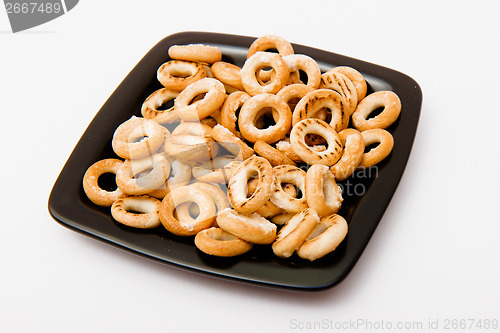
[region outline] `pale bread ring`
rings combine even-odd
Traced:
[[[341,206],[342,200],[343,202],[341,191],[336,183],[333,175],[327,166],[319,164],[315,164],[309,168],[306,175],[305,188],[305,196],[307,200],[307,205],[311,208],[315,210],[320,217],[330,215],[338,212]]]
[[[149,156],[158,150],[164,141],[164,127],[153,121],[148,119],[132,116],[130,119],[118,126],[114,133],[112,141],[112,148],[117,155],[125,159],[135,159]]]
[[[310,118],[302,120],[293,127],[290,136],[290,142],[296,154],[305,162],[311,165],[314,164],[323,164],[329,166],[333,165],[340,159],[342,152],[341,140],[335,130],[327,123],[318,119]],[[327,141],[328,145],[327,150],[319,152],[314,150],[305,143],[305,135],[313,133],[322,136]]]
[[[257,52],[245,61],[240,73],[241,77],[241,82],[246,92],[253,96],[263,93],[275,94],[286,85],[289,78],[289,74],[288,67],[280,55],[274,53],[264,52]],[[271,79],[267,84],[263,85],[260,84],[256,76],[258,71],[266,67],[272,67],[275,72]]]
[[[274,179],[273,182],[273,191],[270,199],[272,203],[288,212],[293,212],[295,213],[307,208],[305,183],[306,175],[305,171],[295,166],[286,165],[282,165],[273,168]],[[292,197],[283,190],[282,184],[288,184],[292,184],[298,187],[302,193],[302,198]]]
[[[352,120],[354,127],[360,131],[363,131],[376,128],[385,129],[395,122],[399,116],[401,109],[401,102],[397,94],[391,91],[377,91],[365,97],[358,105],[352,116]],[[373,118],[367,119],[371,112],[380,107],[384,107],[384,110],[379,114]]]
[[[266,218],[270,218],[277,215],[286,212],[277,206],[269,200],[268,200],[258,209],[255,211],[260,215]],[[291,197],[295,198],[297,194],[295,188],[292,184],[285,184],[283,187],[283,191]],[[258,185],[258,179],[253,179],[248,182],[248,193],[253,195]]]
[[[281,152],[262,140],[258,140],[254,145],[254,150],[259,156],[266,158],[270,162],[273,167],[280,165],[290,165],[295,166],[296,164],[289,158],[285,154]]]
[[[330,169],[336,180],[341,181],[347,179],[354,172],[361,162],[364,153],[365,147],[364,139],[360,132],[354,129],[348,128],[338,133],[343,145],[343,151],[342,156],[338,162],[330,167]]]
[[[321,80],[321,71],[316,61],[312,58],[306,55],[300,54],[290,54],[292,55],[283,56],[283,59],[286,63],[288,67],[290,72],[297,72],[302,69],[307,75],[307,81],[306,85],[310,86],[315,89],[319,87]]]
[[[176,135],[172,135],[165,140],[164,149],[165,153],[171,157],[179,160],[184,163],[188,164],[212,159],[218,154],[219,146],[211,137],[188,134],[178,134]]]
[[[284,56],[294,54],[293,46],[284,38],[280,36],[272,35],[265,35],[256,39],[250,46],[247,55],[247,59],[259,51],[265,51],[272,48],[276,49],[280,55]]]
[[[255,211],[271,197],[272,193],[271,188],[273,181],[273,168],[267,160],[261,157],[253,156],[243,162],[241,166],[236,170],[228,185],[228,199],[234,209],[244,214],[248,214]],[[248,190],[248,179],[256,173],[259,180],[258,186],[253,194],[247,198]]]
[[[270,143],[278,141],[284,138],[291,128],[292,113],[287,103],[275,95],[264,93],[252,97],[245,102],[241,109],[238,122],[240,131],[244,138],[251,142],[255,142],[261,140]],[[277,118],[276,124],[264,129],[260,129],[256,127],[255,122],[260,118],[259,116],[264,108],[271,108],[277,112]]]
[[[303,243],[311,233],[320,219],[317,213],[312,208],[306,208],[306,209],[296,214],[282,227],[277,235],[275,240],[272,245],[273,252],[278,256],[284,258],[289,258]]]
[[[287,223],[296,213],[290,213],[284,212],[284,213],[276,215],[271,218],[271,222],[277,225],[283,225]]]
[[[233,154],[240,160],[245,160],[254,155],[254,150],[234,134],[227,129],[223,126],[218,124],[212,129],[211,136],[221,145],[226,149]]]
[[[169,101],[174,100],[178,96],[179,92],[165,88],[163,88],[154,92],[147,98],[143,104],[141,109],[141,113],[144,118],[150,119],[160,124],[167,124],[175,122],[180,120],[179,116],[174,107],[166,110],[157,110],[158,107]]]
[[[220,124],[225,127],[231,132],[240,138],[242,137],[240,132],[236,130],[236,125],[238,120],[237,116],[237,112],[250,97],[246,92],[241,91],[237,91],[230,94],[226,99],[223,104],[221,108],[221,115]]]
[[[329,72],[321,75],[321,79],[320,88],[325,89],[329,89],[333,90],[337,92],[343,97],[346,104],[346,109],[350,117],[356,108],[358,99],[357,96],[357,92],[355,87],[351,80],[346,76],[338,72]]]
[[[292,84],[284,87],[275,95],[284,100],[289,106],[292,112],[295,110],[297,103],[294,103],[294,100],[297,100],[297,102],[309,93],[315,90],[310,86],[302,84]]]
[[[222,59],[222,54],[219,48],[202,44],[190,44],[186,45],[174,45],[169,48],[168,52],[169,58],[187,61],[209,63],[209,64],[214,63]]]
[[[322,257],[336,249],[345,238],[348,232],[348,226],[346,220],[339,215],[335,214],[321,219],[305,242],[301,245],[297,251],[299,257],[312,261]]]
[[[366,96],[367,90],[367,84],[362,74],[354,68],[345,66],[339,66],[329,70],[324,74],[328,74],[334,72],[340,73],[346,76],[351,80],[355,87],[357,94],[357,104]]]
[[[211,71],[216,79],[220,80],[224,84],[239,90],[243,91],[245,89],[241,83],[241,78],[240,74],[241,68],[233,64],[225,62],[220,61],[215,63],[211,67]]]
[[[175,107],[181,119],[185,121],[198,121],[209,116],[214,112],[221,107],[226,96],[225,90],[223,84],[218,80],[210,78],[205,78],[191,84],[182,90],[175,100]],[[194,98],[202,94],[206,94],[203,98],[191,104],[190,103]]]
[[[216,256],[227,257],[237,256],[250,251],[253,245],[219,228],[212,227],[208,229],[203,230],[196,234],[194,241],[197,248],[207,254]]]
[[[276,237],[276,233],[277,229],[276,225],[268,221],[268,220],[256,213],[252,213],[248,215],[243,214],[229,208],[220,211],[217,217],[217,223],[220,228],[248,242],[256,244],[269,244],[273,242]]]
[[[125,225],[132,227],[145,229],[158,227],[160,224],[160,220],[158,214],[158,210],[161,202],[153,197],[147,195],[135,196],[130,196],[122,195],[113,204],[111,208],[111,216],[117,221]]]
[[[387,157],[391,152],[393,148],[394,144],[394,140],[392,135],[388,131],[381,129],[372,129],[365,131],[361,132],[366,147],[370,145],[375,143],[379,143],[379,145],[368,152],[363,154],[362,160],[359,167],[363,168],[367,168],[373,166],[377,164]]]
[[[300,163],[304,162],[295,152],[293,148],[290,143],[289,138],[280,141],[276,143],[276,149],[284,154],[291,160],[296,163]],[[326,150],[326,146],[322,145],[317,145],[313,146],[310,146],[310,149],[317,152],[321,152]],[[308,137],[306,135],[305,139],[306,145],[308,141]]]
[[[216,212],[216,207],[214,202],[206,192],[196,187],[182,186],[173,189],[164,197],[159,208],[159,215],[161,223],[167,230],[176,235],[183,236],[192,236],[204,229],[211,227],[215,220]],[[200,207],[200,214],[196,219],[192,219],[180,221],[174,217],[174,211],[176,207],[185,202],[194,202]]]
[[[157,80],[166,88],[178,91],[182,91],[184,89],[190,84],[195,82],[203,78],[207,77],[207,70],[203,65],[196,63],[177,60],[171,60],[160,66],[157,72]]]
[[[183,186],[188,184],[191,179],[191,166],[183,163],[176,159],[169,159],[171,167],[171,172],[169,177],[164,184],[160,187],[148,193],[148,195],[154,197],[158,199],[163,199],[168,192],[173,188],[179,186]]]
[[[213,159],[197,163],[192,167],[192,173],[194,177],[199,181],[210,183],[222,183],[226,184],[232,176],[237,167],[241,164],[241,160],[234,156],[228,155],[230,156],[221,156],[213,158]]]
[[[98,180],[100,176],[106,173],[111,173],[116,174],[123,164],[122,160],[114,159],[104,159],[92,164],[85,173],[83,179],[83,188],[88,198],[94,203],[100,206],[108,207],[112,205],[115,200],[124,193],[118,188],[113,191],[107,191],[99,187]]]

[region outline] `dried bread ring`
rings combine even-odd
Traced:
[[[287,56],[285,55],[295,54],[292,45],[284,38],[280,36],[272,35],[265,35],[260,37],[253,41],[249,48],[247,55],[247,59],[256,53],[260,51],[265,51],[272,48],[276,49],[281,56]]]
[[[245,160],[249,158],[254,154],[254,150],[234,134],[227,129],[223,126],[218,124],[212,130],[211,135],[213,139],[214,139],[227,150],[236,156],[240,160]]]
[[[227,183],[232,176],[234,172],[241,163],[241,160],[234,156],[228,155],[226,156],[219,156],[209,160],[197,163],[192,167],[192,173],[194,177],[199,181],[210,183]]]
[[[169,177],[164,184],[160,187],[148,193],[148,195],[154,197],[158,199],[163,199],[168,192],[173,188],[179,186],[183,186],[188,184],[191,179],[191,166],[187,164],[183,163],[176,159],[169,159],[171,167],[171,172]]]
[[[270,143],[278,141],[284,138],[291,128],[292,113],[287,103],[275,95],[264,93],[252,97],[245,102],[241,109],[238,122],[240,131],[244,138],[251,142],[255,142],[261,140]],[[264,129],[257,128],[255,124],[267,107],[270,108],[277,112],[277,117],[276,124]]]
[[[288,67],[290,72],[297,72],[300,70],[304,71],[307,75],[307,81],[306,85],[310,86],[315,89],[319,87],[321,80],[321,71],[316,61],[312,58],[306,55],[300,54],[292,54],[290,55],[283,56],[283,59],[286,63]]]
[[[341,140],[335,130],[327,123],[318,119],[310,118],[302,120],[293,127],[290,136],[290,142],[295,153],[305,162],[309,164],[323,164],[329,166],[333,165],[340,159],[342,152]],[[322,136],[327,141],[328,145],[327,150],[319,152],[314,150],[305,143],[305,135],[313,133]]]
[[[285,138],[285,139],[280,141],[276,143],[276,149],[284,154],[291,160],[296,163],[302,163],[304,162],[295,152],[293,148],[290,143],[289,138]],[[313,146],[309,146],[314,151],[321,152],[326,150],[326,146],[324,145],[317,145]],[[306,134],[305,141],[307,145],[308,142],[308,137]]]
[[[164,149],[165,153],[171,157],[179,160],[184,163],[189,164],[212,159],[218,154],[219,146],[211,137],[188,134],[179,134],[173,135],[173,134],[165,140]]]
[[[333,175],[327,166],[319,164],[315,164],[308,169],[305,182],[305,196],[307,200],[307,205],[311,208],[315,210],[320,217],[326,216],[337,213],[339,210],[343,201],[341,191],[336,183]]]
[[[270,162],[273,167],[280,165],[290,165],[295,166],[296,164],[289,158],[285,154],[281,152],[262,140],[258,140],[254,145],[254,150],[259,156],[266,158]]]
[[[123,123],[115,130],[112,141],[112,148],[117,155],[125,159],[135,159],[145,157],[150,155],[157,151],[164,141],[164,127],[153,121],[148,119],[132,116],[131,118]]]
[[[174,45],[169,47],[168,53],[169,57],[173,59],[196,62],[209,63],[214,63],[220,61],[222,58],[222,54],[219,48],[202,44],[190,44],[186,45]]]
[[[211,227],[211,228],[203,230],[196,234],[194,241],[197,248],[207,254],[216,256],[227,257],[237,256],[245,253],[252,249],[253,245],[219,228]]]
[[[241,132],[237,131],[236,126],[238,119],[237,114],[240,110],[243,105],[250,97],[246,92],[241,91],[237,91],[230,94],[226,99],[223,104],[221,108],[221,115],[220,124],[226,128],[235,135],[240,138],[242,137]]]
[[[160,124],[167,124],[175,122],[180,120],[179,116],[174,107],[164,110],[158,110],[158,108],[167,102],[173,100],[178,96],[179,92],[166,88],[162,88],[154,92],[146,99],[141,108],[141,113],[144,118],[150,119]]]
[[[361,162],[364,153],[365,147],[364,139],[360,132],[354,129],[348,128],[338,133],[343,145],[343,151],[342,156],[339,161],[330,167],[330,169],[336,180],[340,181],[348,178],[354,172]]]
[[[159,215],[161,223],[167,230],[176,235],[181,236],[192,236],[204,229],[211,227],[215,220],[216,212],[216,207],[214,202],[206,192],[196,187],[182,186],[173,189],[164,197],[159,208]],[[200,213],[196,219],[183,220],[181,221],[174,217],[174,212],[175,208],[185,202],[195,202],[199,207]]]
[[[366,96],[367,90],[367,85],[365,80],[362,74],[354,68],[346,66],[339,66],[331,69],[324,74],[328,74],[334,72],[340,73],[348,77],[353,83],[357,93],[357,104]]]
[[[88,198],[94,203],[100,206],[108,207],[112,205],[115,200],[123,193],[120,188],[117,188],[113,191],[108,191],[101,188],[98,183],[98,180],[101,175],[108,173],[116,174],[123,164],[122,160],[114,159],[104,159],[92,164],[85,173],[83,179],[83,188]]]
[[[220,61],[215,63],[211,67],[211,71],[216,79],[220,80],[224,84],[235,88],[235,89],[243,91],[245,89],[241,83],[241,79],[240,72],[241,68],[233,64],[225,62]]]
[[[303,170],[295,166],[286,165],[282,165],[273,168],[274,179],[273,180],[273,192],[270,201],[280,208],[281,208],[287,212],[295,213],[307,208],[307,205],[305,193],[306,189],[305,186],[306,172]],[[283,184],[292,184],[299,188],[302,194],[302,196],[298,199],[296,195],[293,197],[286,193],[283,188]]]
[[[177,60],[171,60],[160,66],[157,72],[157,80],[166,88],[178,91],[185,89],[188,85],[208,76],[207,75],[207,70],[203,65],[193,62],[189,62]]]
[[[364,153],[361,162],[359,166],[361,168],[367,168],[373,166],[377,164],[386,158],[391,152],[393,148],[394,144],[394,140],[392,135],[388,131],[381,129],[373,129],[361,132],[366,147],[379,142],[379,145],[368,152]]]
[[[330,216],[322,218],[310,235],[300,247],[297,251],[299,257],[312,261],[322,257],[336,249],[345,238],[348,232],[348,226],[346,220],[339,215],[335,214]]]
[[[256,244],[269,244],[273,242],[276,237],[276,233],[277,229],[276,225],[268,221],[268,220],[256,213],[252,213],[248,215],[243,214],[233,209],[228,208],[219,212],[217,216],[217,223],[221,229],[234,235],[248,242]]]
[[[262,216],[266,218],[270,218],[285,212],[285,211],[277,206],[269,200],[268,200],[258,209],[255,212]],[[283,184],[283,191],[291,197],[295,198],[297,194],[294,185],[290,184]],[[252,195],[255,191],[258,184],[258,179],[253,179],[248,182],[248,193]]]
[[[122,195],[114,202],[111,208],[111,214],[114,219],[119,222],[130,227],[146,229],[158,227],[160,224],[160,220],[158,214],[158,210],[161,202],[153,197],[147,195],[133,196]]]
[[[312,208],[306,208],[306,209],[296,214],[282,227],[277,235],[275,240],[272,245],[273,252],[278,256],[284,258],[289,258],[303,243],[311,233],[320,219],[317,213]]]
[[[180,118],[185,121],[198,121],[209,116],[221,107],[226,96],[225,90],[223,84],[218,80],[211,78],[204,78],[191,84],[181,91],[175,100],[174,108],[176,108]],[[190,104],[193,99],[202,94],[205,94],[202,99]]]
[[[343,97],[346,104],[345,108],[350,117],[356,108],[358,99],[357,94],[356,88],[352,82],[348,77],[341,73],[337,72],[330,72],[321,75],[321,82],[319,87],[322,89],[329,89],[333,90],[337,92]]]
[[[310,86],[302,84],[292,84],[284,87],[275,95],[284,100],[289,106],[292,112],[294,111],[297,104],[303,97],[315,90]]]
[[[253,156],[243,162],[241,166],[236,170],[228,185],[228,198],[232,207],[240,213],[247,214],[254,212],[270,198],[272,194],[271,188],[273,181],[273,169],[270,163],[264,158],[256,156]],[[247,184],[250,177],[256,174],[259,181],[257,187],[253,194],[247,198],[248,190]]]
[[[397,94],[391,91],[377,91],[365,97],[358,105],[352,116],[352,120],[354,127],[360,131],[363,131],[376,128],[385,129],[395,122],[399,116],[401,109],[401,102]],[[379,114],[371,119],[366,119],[370,114],[379,107],[384,107],[383,111]]]
[[[288,67],[280,55],[274,53],[264,52],[257,52],[245,61],[240,73],[241,77],[241,82],[247,93],[253,96],[263,93],[275,94],[286,85],[289,78],[289,74]],[[263,85],[260,84],[256,76],[261,69],[266,67],[272,67],[275,73],[267,84]]]
[[[296,213],[290,213],[284,212],[284,213],[274,216],[270,219],[272,223],[276,224],[277,225],[283,225],[287,223]]]

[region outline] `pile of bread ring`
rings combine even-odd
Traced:
[[[194,243],[199,250],[210,255],[226,257],[240,255],[250,250],[254,244],[271,244],[274,254],[285,259],[296,253],[299,257],[313,261],[335,250],[346,236],[348,229],[347,221],[337,214],[343,201],[341,190],[336,182],[347,179],[357,169],[373,166],[389,156],[394,144],[393,136],[386,130],[398,117],[401,110],[400,98],[392,91],[378,91],[367,95],[367,85],[363,76],[353,67],[339,66],[322,73],[316,61],[307,55],[295,54],[292,45],[281,37],[267,35],[256,39],[249,48],[247,59],[242,67],[223,61],[220,49],[202,44],[174,45],[167,51],[170,59],[158,69],[157,78],[164,87],[154,92],[145,100],[141,110],[142,117],[133,116],[118,127],[113,135],[112,148],[121,159],[110,158],[99,161],[89,167],[83,178],[83,187],[88,198],[97,205],[111,207],[111,215],[117,221],[130,227],[143,228],[163,227],[177,236],[194,236]],[[97,180],[105,173],[116,174],[116,190],[103,189]],[[365,147],[379,143],[377,147],[365,152]],[[383,109],[380,113],[370,119],[370,113]],[[170,102],[172,107],[164,108]]]

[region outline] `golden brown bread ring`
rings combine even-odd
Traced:
[[[333,165],[340,159],[342,152],[341,140],[335,130],[327,123],[318,119],[310,118],[302,120],[293,127],[290,136],[290,142],[295,153],[305,162],[311,165],[316,164],[323,164],[329,166]],[[314,150],[305,143],[305,136],[308,134],[316,134],[321,136],[328,142],[327,150],[319,152]]]
[[[216,207],[214,202],[206,192],[196,187],[184,186],[173,188],[163,199],[159,208],[159,215],[161,223],[167,230],[176,235],[183,236],[191,236],[196,234],[202,230],[211,227],[215,220],[216,212]],[[174,212],[175,208],[185,202],[194,202],[199,206],[200,212],[199,216],[195,219],[185,220],[181,221],[174,217]]]
[[[211,67],[211,71],[216,79],[220,80],[224,84],[239,90],[243,91],[244,89],[241,83],[241,79],[240,72],[241,68],[233,64],[225,62],[220,61],[215,63]]]
[[[173,59],[196,62],[209,63],[209,64],[217,62],[221,60],[222,54],[219,48],[202,44],[190,44],[186,45],[174,45],[169,48],[168,53],[169,57]]]
[[[311,208],[315,210],[320,217],[330,215],[338,212],[341,206],[342,200],[343,202],[341,191],[336,183],[333,175],[327,166],[319,164],[315,164],[308,169],[305,182],[305,196],[307,200],[307,205]]]
[[[258,209],[255,212],[262,216],[266,218],[271,218],[277,215],[286,212],[277,206],[269,200]],[[284,184],[283,191],[291,197],[295,198],[297,194],[295,187],[291,184]],[[248,182],[248,192],[250,195],[254,193],[259,183],[258,179],[253,179]]]
[[[289,158],[285,154],[281,152],[262,140],[258,140],[254,145],[254,150],[259,156],[266,158],[270,162],[273,167],[280,165],[290,165],[295,166],[296,164]]]
[[[188,184],[191,179],[191,166],[183,163],[178,160],[174,159],[169,159],[171,167],[171,172],[169,177],[164,184],[160,187],[148,193],[148,195],[154,197],[158,199],[163,199],[168,192],[173,188],[179,186],[183,186]]]
[[[230,131],[238,137],[243,138],[240,132],[236,130],[236,125],[238,120],[237,113],[243,105],[250,97],[246,92],[241,91],[237,91],[230,94],[226,99],[223,104],[221,108],[221,118],[219,123]]]
[[[197,248],[207,254],[216,256],[227,257],[237,256],[246,253],[251,249],[253,245],[221,229],[222,228],[211,227],[211,228],[200,231],[195,237],[194,241]]]
[[[220,211],[217,217],[217,223],[221,229],[234,235],[248,242],[256,244],[269,244],[273,242],[276,237],[277,226],[255,212],[247,215],[240,213],[233,209],[227,208],[227,209]]]
[[[192,170],[192,174],[198,181],[210,183],[222,183],[226,184],[232,176],[236,169],[241,164],[242,160],[234,156],[230,155],[224,156],[219,156],[207,161],[199,162],[193,165]]]
[[[160,66],[157,72],[157,80],[166,88],[178,91],[182,91],[184,89],[190,84],[195,82],[203,78],[207,77],[207,69],[201,64],[177,60],[171,60]]]
[[[306,189],[305,186],[306,172],[303,170],[295,166],[286,165],[282,165],[273,168],[274,179],[273,180],[273,191],[270,200],[277,206],[288,212],[298,212],[308,207],[307,206],[305,193]],[[299,188],[303,195],[299,198],[290,196],[284,190],[282,186],[284,184],[292,184]]]
[[[346,220],[339,215],[335,214],[322,218],[310,235],[300,247],[297,251],[297,253],[301,258],[313,261],[324,256],[329,253],[335,250],[345,238],[348,232],[348,226]]]
[[[264,52],[257,52],[245,61],[240,73],[241,77],[241,82],[247,93],[253,96],[263,93],[275,94],[276,93],[287,84],[289,77],[288,67],[280,55],[274,53]],[[270,81],[264,85],[260,84],[256,76],[256,73],[266,67],[272,67],[274,71]]]
[[[270,219],[272,223],[276,224],[277,225],[283,225],[287,223],[296,213],[289,213],[285,212],[274,216]]]
[[[158,214],[158,210],[161,202],[153,197],[147,195],[133,196],[122,195],[114,202],[111,208],[111,214],[114,219],[119,222],[130,227],[146,229],[158,227],[160,224],[160,220]]]
[[[212,129],[211,136],[215,140],[227,150],[236,156],[240,160],[245,160],[249,158],[254,155],[254,150],[239,138],[223,126],[218,124]]]
[[[355,87],[357,95],[357,103],[359,104],[360,101],[363,100],[366,95],[367,91],[367,85],[365,80],[362,74],[354,68],[346,66],[339,66],[331,69],[324,74],[328,74],[334,72],[340,73],[346,76],[351,80]]]
[[[281,56],[285,56],[291,54],[295,54],[292,45],[284,38],[280,36],[272,35],[265,35],[256,39],[250,46],[247,55],[247,59],[249,58],[257,52],[261,51],[265,51],[269,49],[275,48]]]
[[[261,140],[271,144],[284,138],[291,128],[292,113],[287,103],[275,95],[264,93],[252,97],[245,102],[240,111],[238,122],[240,131],[244,138],[251,142],[255,142]],[[264,129],[257,128],[255,124],[267,107],[270,108],[277,112],[277,117],[276,124]]]
[[[331,72],[322,74],[321,77],[320,89],[329,89],[333,90],[337,92],[343,97],[346,104],[345,108],[350,117],[355,110],[357,105],[357,92],[355,87],[351,80],[346,76],[338,72]]]
[[[330,167],[330,169],[336,180],[340,181],[348,178],[354,172],[361,162],[364,154],[365,146],[363,137],[360,132],[354,129],[348,128],[338,133],[343,145],[343,151],[342,156],[339,161]]]
[[[181,91],[175,100],[174,106],[178,113],[180,118],[185,121],[198,121],[209,116],[221,107],[226,96],[225,89],[221,82],[212,78],[204,78],[191,84]],[[205,94],[202,99],[190,104],[193,99],[202,94]]]
[[[284,87],[275,95],[284,100],[289,106],[292,112],[294,111],[297,103],[306,95],[315,90],[310,86],[302,84],[292,84]]]
[[[171,157],[179,160],[184,163],[189,164],[212,159],[218,154],[219,146],[211,137],[188,134],[178,134],[176,135],[172,135],[165,140],[164,149],[165,153]]]
[[[283,59],[286,63],[288,67],[290,72],[298,72],[300,70],[304,71],[307,75],[307,81],[306,85],[310,86],[315,89],[319,88],[321,80],[321,71],[316,61],[312,58],[306,55],[300,54],[292,54],[290,55],[283,56]]]
[[[276,237],[276,238],[272,245],[273,252],[278,256],[284,258],[289,258],[303,243],[311,233],[320,219],[315,211],[311,208],[307,208],[293,216],[280,230]]]
[[[92,164],[87,170],[83,178],[83,188],[88,198],[94,203],[100,206],[108,207],[112,205],[115,200],[124,193],[118,188],[113,191],[107,191],[101,188],[98,184],[98,180],[100,176],[106,173],[111,173],[116,174],[123,164],[122,160],[114,159],[104,159]]]
[[[366,147],[372,144],[379,143],[379,145],[368,152],[364,153],[361,162],[359,166],[361,168],[367,168],[373,166],[377,164],[387,157],[391,152],[393,148],[394,144],[394,140],[392,135],[388,131],[381,129],[373,129],[361,132]]]
[[[172,107],[166,110],[158,110],[157,108],[169,101],[174,100],[180,92],[165,88],[154,91],[147,99],[146,99],[141,108],[141,113],[144,118],[150,119],[160,124],[167,124],[175,122],[180,120],[180,118],[174,107]]]
[[[397,94],[391,91],[377,91],[365,97],[358,105],[352,116],[352,121],[355,128],[362,132],[363,131],[376,128],[385,129],[395,122],[399,116],[401,109],[401,102]],[[380,107],[384,107],[384,110],[379,114],[373,118],[367,119],[371,112]]]
[[[253,156],[243,162],[235,172],[228,185],[228,198],[231,205],[235,210],[241,213],[246,214],[254,212],[262,205],[269,200],[272,194],[271,188],[273,181],[273,169],[270,163],[264,158],[256,156]],[[248,190],[247,184],[250,177],[254,175],[256,173],[259,180],[258,186],[253,194],[247,198]]]

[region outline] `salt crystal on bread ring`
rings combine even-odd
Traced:
[[[291,128],[292,113],[287,103],[275,95],[264,93],[252,97],[245,102],[241,109],[238,122],[240,131],[244,138],[251,142],[255,142],[261,140],[271,144],[284,138]],[[266,108],[271,108],[277,112],[277,118],[276,124],[264,129],[260,129],[256,127],[255,123],[260,117]]]
[[[306,172],[303,170],[295,166],[286,165],[282,165],[273,168],[274,179],[273,180],[273,191],[270,199],[272,203],[288,212],[298,212],[308,207],[307,206],[305,193],[306,189],[305,186]],[[292,184],[299,188],[302,194],[300,198],[290,196],[290,195],[285,192],[282,186],[284,184]]]
[[[340,181],[346,179],[354,172],[361,162],[364,153],[365,147],[364,139],[360,132],[354,129],[348,128],[338,133],[343,145],[343,151],[342,156],[338,162],[330,167],[330,169],[336,180]]]
[[[175,100],[175,104],[174,105],[181,119],[187,121],[198,121],[209,116],[214,112],[221,107],[226,96],[225,90],[223,84],[218,80],[210,78],[205,78],[191,84],[181,91]],[[193,99],[202,94],[205,94],[202,99],[190,104]]]
[[[329,166],[333,165],[340,159],[342,152],[342,148],[341,141],[336,131],[327,123],[321,120],[312,118],[308,118],[303,120],[302,120],[293,127],[290,136],[290,142],[295,153],[305,162],[309,164],[321,164]],[[305,143],[305,136],[310,133],[320,135],[327,141],[328,145],[326,150],[319,152],[314,150]]]
[[[241,79],[240,72],[241,68],[233,64],[225,62],[220,61],[215,63],[211,66],[211,70],[215,78],[222,82],[224,84],[232,87],[238,90],[245,90],[241,83]]]
[[[199,162],[193,165],[192,169],[192,173],[194,177],[199,181],[210,183],[227,183],[232,176],[237,167],[241,164],[241,160],[234,156],[228,155],[224,156],[219,156],[207,161]]]
[[[100,176],[106,173],[112,173],[116,175],[123,163],[121,160],[115,159],[104,159],[93,164],[88,168],[83,177],[83,188],[88,198],[94,203],[100,206],[108,207],[112,205],[115,200],[124,193],[118,188],[113,191],[108,191],[101,188],[98,184],[98,180]]]
[[[245,253],[252,249],[252,244],[241,239],[219,228],[213,227],[201,231],[196,235],[194,241],[197,248],[206,254],[223,257],[228,257],[237,256]]]
[[[256,53],[260,51],[265,51],[273,48],[277,50],[280,55],[284,56],[294,54],[293,46],[284,38],[280,36],[272,35],[265,35],[260,37],[253,41],[249,48],[247,55],[247,59]]]
[[[131,118],[123,123],[115,130],[112,141],[112,148],[117,155],[125,159],[134,159],[148,156],[157,151],[164,141],[164,132],[165,128],[153,121],[148,119],[132,116]]]
[[[163,88],[154,92],[147,98],[143,104],[141,109],[141,113],[144,118],[150,119],[160,124],[172,123],[180,120],[179,116],[174,108],[174,107],[164,110],[158,110],[158,108],[167,102],[173,100],[178,96],[179,92],[167,88]]]
[[[335,250],[346,237],[348,230],[348,226],[346,220],[339,215],[334,214],[330,216],[322,218],[309,236],[297,251],[299,257],[312,261],[316,260]]]
[[[401,102],[397,94],[391,91],[377,91],[365,97],[358,105],[352,116],[352,121],[355,128],[362,132],[363,131],[376,128],[385,129],[395,122],[399,116],[401,109]],[[382,112],[376,116],[370,119],[367,119],[373,111],[380,107],[384,108]]]
[[[339,72],[328,72],[321,75],[321,82],[319,88],[324,89],[329,89],[333,90],[337,92],[343,97],[346,104],[346,109],[350,117],[356,108],[358,99],[357,94],[356,88],[352,82],[348,77],[343,74]]]
[[[217,223],[220,228],[248,242],[256,244],[269,244],[273,242],[276,237],[277,226],[269,221],[255,212],[248,215],[243,214],[233,209],[228,208],[219,212],[217,216]]]
[[[132,227],[145,229],[158,227],[160,224],[160,220],[158,215],[158,211],[161,201],[147,195],[133,196],[122,195],[114,202],[111,208],[111,216],[117,221],[125,225]]]
[[[330,125],[338,132],[348,127],[349,121],[349,114],[345,107],[345,102],[341,95],[335,91],[328,89],[319,89],[311,92],[304,96],[297,104],[294,110],[292,118],[292,126],[294,126],[301,120],[309,118],[313,118],[318,111],[324,108],[331,110],[331,118]]]
[[[188,85],[201,79],[207,77],[207,71],[203,65],[193,62],[189,62],[177,60],[171,60],[160,66],[157,72],[157,80],[166,88],[178,91],[185,89]]]
[[[245,160],[254,155],[254,150],[234,134],[227,129],[223,126],[218,124],[212,129],[211,136],[215,140],[227,150],[236,156],[241,160]]]
[[[204,229],[211,227],[215,220],[216,212],[216,207],[214,202],[206,192],[196,187],[184,186],[173,188],[163,199],[159,208],[159,215],[161,223],[167,230],[176,235],[181,236],[192,236]],[[185,202],[195,202],[199,207],[200,213],[196,219],[179,220],[174,217],[174,212],[175,208]]]
[[[241,77],[241,82],[246,92],[253,96],[263,93],[275,94],[286,85],[289,78],[289,71],[287,65],[280,55],[274,53],[264,52],[257,52],[245,61],[240,73]],[[266,67],[272,67],[275,73],[272,75],[271,79],[267,84],[263,85],[260,84],[256,76],[261,69]]]
[[[228,198],[231,205],[235,210],[244,214],[248,214],[254,212],[270,198],[272,194],[271,188],[273,181],[273,168],[267,160],[261,157],[253,156],[243,162],[235,172],[228,185]],[[254,176],[256,173],[259,180],[257,187],[253,194],[247,198],[248,190],[247,184],[250,177]]]
[[[340,73],[348,77],[353,83],[357,93],[357,104],[366,96],[367,90],[367,85],[365,80],[362,74],[354,68],[346,66],[339,66],[331,69],[324,74],[328,74],[334,72]]]
[[[254,145],[254,150],[259,156],[266,158],[270,162],[273,167],[280,165],[290,165],[295,166],[296,164],[289,158],[285,154],[281,152],[262,140],[258,140]]]
[[[367,168],[373,166],[377,164],[387,157],[391,152],[393,148],[394,144],[394,140],[392,135],[388,131],[381,129],[373,129],[361,132],[366,147],[379,142],[378,146],[363,154],[361,162],[359,166],[361,168]]]
[[[300,70],[304,71],[307,75],[307,81],[306,85],[310,86],[315,89],[319,87],[321,80],[321,71],[316,61],[312,58],[306,55],[300,54],[292,54],[290,55],[283,56],[283,59],[286,63],[288,67],[290,72],[297,72]]]
[[[153,154],[153,155],[140,159],[126,160],[118,170],[116,176],[116,181],[118,186],[124,193],[132,195],[139,195],[146,194],[162,186],[167,179],[170,172],[170,163],[164,154]]]
[[[169,47],[168,53],[169,57],[173,59],[183,60],[187,61],[209,63],[209,64],[217,62],[221,60],[222,54],[219,48],[202,44],[189,44],[187,45],[174,45]]]
[[[278,256],[284,258],[288,258],[299,248],[315,228],[320,219],[317,213],[312,208],[306,208],[306,209],[296,214],[282,227],[277,235],[275,240],[272,245],[273,252]]]
[[[247,93],[242,91],[238,91],[230,94],[225,100],[221,108],[221,113],[220,124],[226,128],[235,135],[240,138],[242,137],[240,132],[236,130],[236,126],[238,119],[237,114],[240,110],[243,105],[250,97]]]
[[[336,184],[334,177],[327,166],[319,164],[315,164],[308,169],[305,182],[305,196],[307,200],[307,205],[311,208],[315,210],[320,217],[330,215],[338,212],[341,206],[342,201],[343,201],[340,188]]]
[[[276,95],[278,97],[284,100],[289,106],[292,112],[294,111],[298,101],[311,92],[315,90],[310,86],[302,84],[292,84],[282,88]]]

